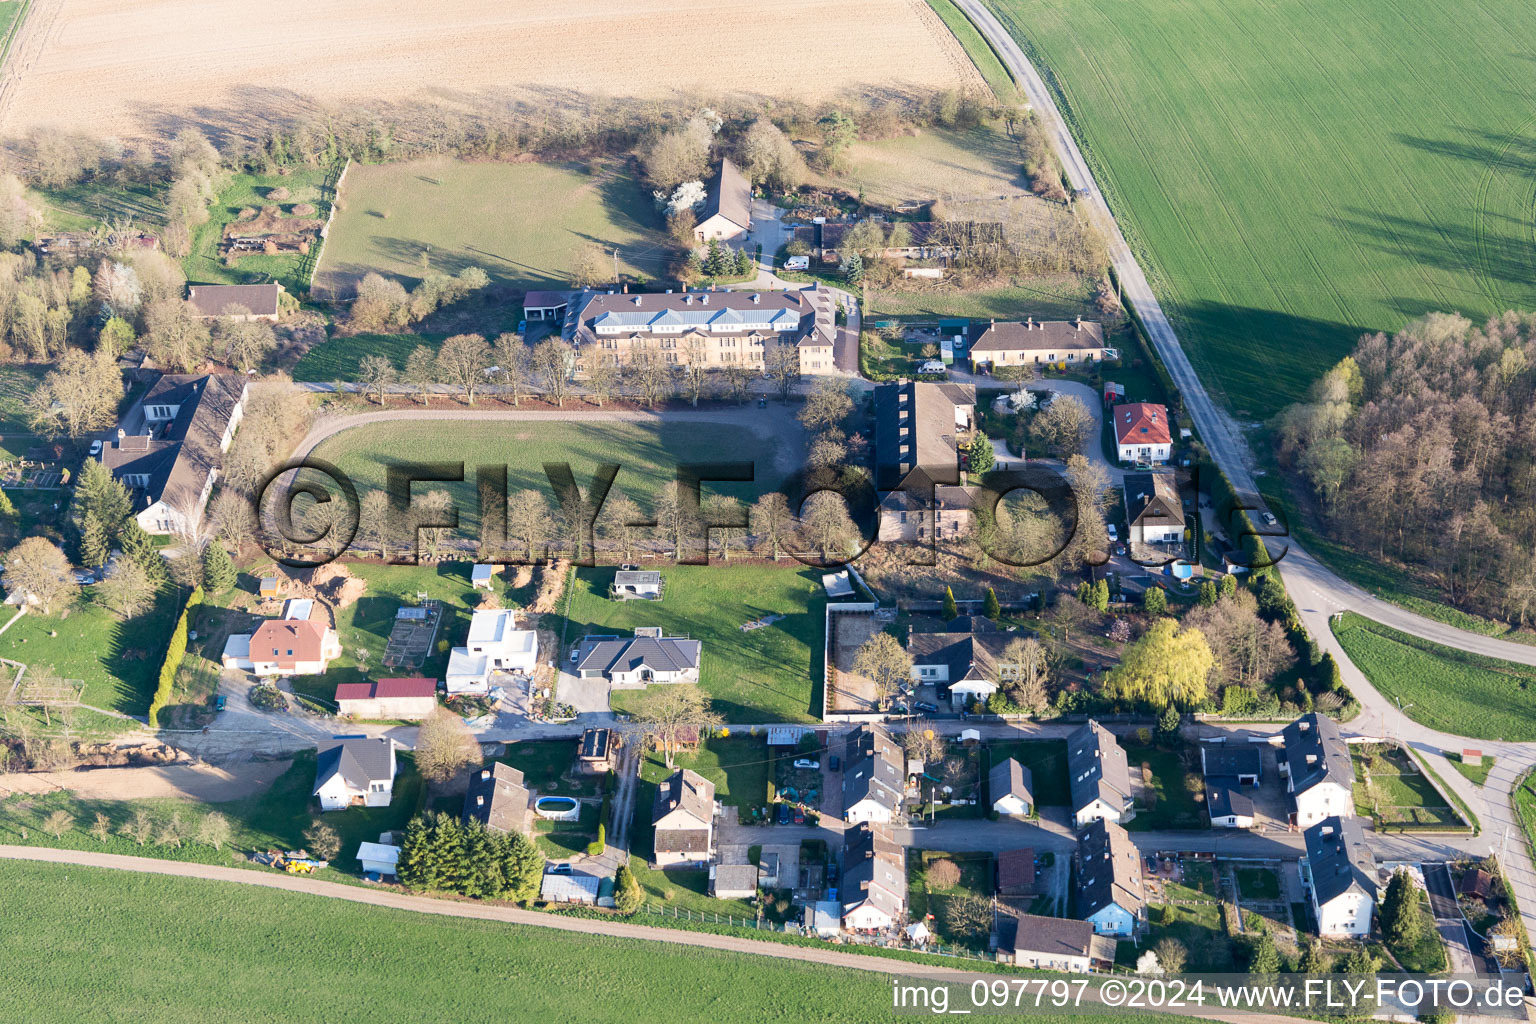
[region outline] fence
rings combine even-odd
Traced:
[[[878,936],[845,935],[839,932],[836,942],[807,935],[801,927],[791,922],[780,924],[746,916],[738,918],[728,914],[698,912],[672,905],[659,905],[647,903],[642,910],[646,916],[669,920],[782,934],[803,941],[795,944],[815,945],[866,946],[912,956],[935,956],[996,964],[995,956],[953,945],[946,947],[939,943],[919,948],[893,945]]]
[[[299,263],[298,282],[301,288],[307,291],[312,291],[313,275],[317,269],[339,201],[339,191],[352,160],[349,158],[339,165],[333,165],[332,171],[321,184],[321,195],[329,194],[329,210],[325,223],[320,229],[317,242]]]

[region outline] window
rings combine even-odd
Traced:
[[[276,658],[279,654],[279,650],[274,648],[272,651],[272,656]]]
[[[293,656],[294,652],[292,649],[288,649],[286,653],[289,657]]]

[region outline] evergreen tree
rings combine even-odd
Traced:
[[[644,895],[636,878],[628,863],[620,864],[615,880],[615,906],[618,912],[627,916],[638,912],[644,904]]]
[[[431,881],[435,879],[438,873],[435,850],[432,844],[432,831],[430,819],[426,816],[417,816],[410,821],[406,829],[397,866],[397,875],[401,883],[409,887],[422,889],[431,888]]]
[[[507,898],[527,903],[539,896],[545,866],[545,859],[531,839],[521,834],[513,834],[510,839],[504,862],[503,872],[507,882],[507,889],[504,894]]]
[[[1249,967],[1250,974],[1273,974],[1278,972],[1280,968],[1279,954],[1272,937],[1266,931],[1260,938],[1254,950]]]
[[[848,284],[855,286],[861,284],[864,274],[864,262],[862,256],[857,251],[850,251],[845,255],[839,268],[843,274]]]
[[[1076,592],[1076,596],[1079,601],[1086,606],[1091,606],[1092,600],[1092,585],[1087,581],[1083,581],[1079,583]]]
[[[1333,958],[1323,948],[1321,943],[1316,938],[1309,938],[1303,949],[1299,967],[1301,973],[1312,975],[1321,975],[1331,973],[1333,969]]]
[[[157,586],[167,578],[167,568],[158,548],[136,520],[130,517],[126,522],[119,536],[120,543],[125,556],[139,564],[151,582]]]
[[[1165,592],[1161,588],[1154,586],[1149,586],[1143,594],[1143,608],[1149,615],[1161,615],[1167,612],[1167,600]]]
[[[14,523],[18,517],[18,511],[9,496],[0,488],[0,520],[9,523]]]
[[[94,513],[106,533],[108,542],[118,538],[132,512],[132,498],[126,487],[112,476],[111,472],[97,459],[86,459],[76,486],[76,505],[82,518],[89,513]]]
[[[947,586],[944,595],[941,610],[941,617],[946,623],[958,617],[958,608],[951,588]]]
[[[203,556],[205,588],[211,593],[220,594],[226,593],[236,585],[238,575],[235,567],[222,543],[216,539],[209,542]]]
[[[724,276],[730,271],[729,254],[721,245],[718,239],[711,239],[708,244],[704,264],[704,272],[712,277]]]
[[[464,858],[461,881],[458,891],[472,898],[496,898],[502,894],[506,886],[500,849],[504,835],[490,832],[479,821],[463,826],[463,842]]]
[[[1229,598],[1233,596],[1237,589],[1237,579],[1235,575],[1227,574],[1222,577],[1218,588],[1220,596]]]
[[[1001,614],[1000,603],[993,587],[988,587],[985,596],[983,613],[986,618],[996,620],[1000,618]]]
[[[1200,605],[1207,607],[1214,605],[1217,599],[1217,590],[1215,584],[1208,580],[1201,583],[1199,590],[1199,595],[1198,600]]]
[[[80,558],[83,565],[90,567],[99,567],[105,564],[110,554],[106,531],[94,512],[86,512],[82,524],[80,544]]]
[[[1423,916],[1419,905],[1417,888],[1406,870],[1399,869],[1392,876],[1381,904],[1380,913],[1383,934],[1389,946],[1395,949],[1405,949],[1411,947],[1421,938],[1423,931]]]
[[[976,431],[966,449],[968,471],[975,474],[984,474],[990,471],[995,465],[995,452],[988,437],[980,431]]]
[[[1157,727],[1159,734],[1163,737],[1173,737],[1177,735],[1180,724],[1180,715],[1176,707],[1170,705],[1164,709],[1159,718]]]
[[[1093,608],[1101,613],[1107,612],[1110,601],[1110,592],[1107,580],[1101,578],[1095,582],[1090,602],[1086,602]]]

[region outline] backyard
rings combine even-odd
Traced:
[[[674,770],[686,768],[696,772],[715,786],[715,799],[719,804],[738,807],[743,824],[749,820],[751,809],[761,809],[768,803],[769,752],[763,738],[746,735],[705,737],[697,750],[680,752],[674,755]],[[670,775],[662,754],[653,750],[647,752],[641,766],[641,777],[655,785]],[[652,805],[636,803],[637,815],[648,815]]]
[[[1187,746],[1172,750],[1154,746],[1125,745],[1134,789],[1138,779],[1143,780],[1136,815],[1125,826],[1130,831],[1147,831],[1163,829],[1203,829],[1211,827],[1205,805],[1204,782],[1198,771],[1198,760]]]
[[[1358,815],[1374,818],[1380,824],[1408,823],[1422,825],[1444,825],[1458,827],[1464,824],[1456,811],[1446,803],[1429,780],[1404,751],[1395,748],[1372,745],[1356,745],[1351,747],[1355,775],[1354,796]]]
[[[658,566],[666,582],[664,601],[615,601],[606,596],[615,571],[611,568],[584,568],[577,571],[569,603],[565,641],[568,646],[586,634],[629,634],[637,626],[661,626],[666,635],[684,635],[702,642],[700,685],[710,696],[715,710],[729,722],[807,722],[819,715],[819,687],[812,682],[820,677],[825,598],[818,572],[798,566],[712,564],[705,566]],[[643,699],[644,690],[614,690],[610,696],[615,711],[633,711]],[[757,628],[742,628],[770,617],[774,620]]]
[[[907,852],[909,917],[919,921],[929,914],[933,915],[932,925],[942,940],[974,949],[985,942],[985,936],[970,929],[971,921],[964,916],[964,908],[978,900],[990,905],[995,890],[993,856],[986,852],[951,853],[913,848]],[[958,879],[952,883],[940,880],[934,866],[944,861],[958,869]]]
[[[1009,758],[1015,759],[1032,774],[1033,797],[1037,806],[1052,807],[1069,806],[1071,802],[1067,764],[1067,744],[1065,740],[1026,740],[1010,742],[994,742],[987,746],[987,758],[982,767],[990,773],[991,766]]]
[[[481,267],[494,280],[519,289],[568,287],[581,248],[595,244],[609,260],[617,247],[621,272],[632,279],[664,277],[671,257],[671,243],[661,234],[653,200],[626,168],[617,164],[470,163],[441,159],[352,167],[342,185],[339,208],[315,280],[315,292],[338,297],[349,296],[357,280],[371,270],[400,279],[410,288],[429,271],[454,274],[471,265]]]
[[[195,283],[257,283],[273,280],[281,282],[290,294],[298,295],[308,284],[307,269],[312,266],[313,249],[320,244],[319,231],[329,214],[333,191],[327,183],[331,168],[297,168],[284,175],[236,174],[209,210],[210,219],[194,229],[191,252],[181,263],[188,280]],[[287,239],[282,252],[267,253],[259,250],[240,254],[228,263],[220,245],[231,225],[233,234]],[[300,238],[307,238],[311,253],[301,253],[295,248]],[[243,210],[257,216],[240,217]]]

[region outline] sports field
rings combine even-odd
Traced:
[[[651,196],[624,170],[600,166],[589,173],[575,165],[475,163],[434,160],[380,165],[354,165],[345,176],[336,214],[315,277],[316,292],[346,297],[362,275],[372,270],[399,278],[409,287],[430,271],[453,274],[470,265],[480,266],[494,279],[520,287],[567,287],[577,254],[588,244],[620,249],[620,270],[655,277],[665,269],[668,249]]]
[[[1530,6],[1522,0],[1428,0],[1410,5],[1361,0],[1232,4],[1219,0],[992,0],[993,9],[1044,68],[1107,196],[1204,378],[1241,415],[1266,416],[1298,397],[1320,371],[1346,353],[1363,330],[1391,330],[1429,310],[1453,310],[1475,317],[1536,303],[1536,75],[1531,74]]]

